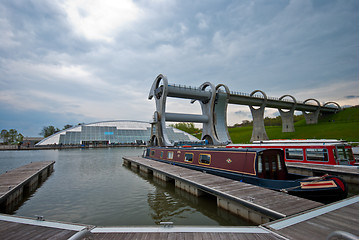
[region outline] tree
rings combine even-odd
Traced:
[[[65,130],[74,126],[68,124],[64,126],[63,130]]]
[[[16,140],[18,143],[22,143],[23,141],[24,136],[20,133],[19,133],[16,138]]]
[[[8,131],[4,129],[1,132],[1,139],[3,139],[3,143],[6,144],[10,144],[21,143],[23,140],[23,135],[19,133],[18,133],[16,129],[11,129]]]
[[[16,142],[16,138],[18,134],[17,132],[18,131],[14,129],[10,129],[9,132],[9,142],[12,143]]]
[[[45,138],[54,134],[55,134],[55,133],[60,131],[60,129],[56,128],[55,127],[51,125],[52,126],[43,127],[42,131],[39,134],[45,137]]]
[[[4,144],[8,144],[9,140],[9,132],[7,130],[3,129],[1,132],[1,139],[2,139]]]
[[[174,127],[175,128],[179,129],[183,131],[193,135],[193,134],[197,134],[201,131],[199,130],[201,129],[195,128],[194,123],[184,123],[180,122],[182,123],[171,124],[170,126]]]

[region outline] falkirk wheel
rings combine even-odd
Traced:
[[[208,82],[203,83],[199,88],[189,88],[169,85],[168,82],[167,77],[163,75],[159,75],[155,80],[151,88],[148,99],[155,98],[156,110],[153,117],[153,130],[151,138],[151,142],[153,145],[166,146],[172,146],[175,144],[170,141],[166,132],[166,122],[190,122],[201,123],[203,124],[202,135],[201,139],[211,145],[226,145],[232,142],[231,141],[228,133],[226,115],[227,117],[227,107],[229,96],[229,90],[226,86],[222,84],[215,86]],[[202,110],[202,114],[192,114],[174,113],[166,112],[166,101],[168,97],[185,98],[193,100],[190,102],[199,101]],[[216,94],[220,91],[225,93],[223,94]]]
[[[201,139],[210,145],[228,145],[231,141],[227,126],[227,108],[228,104],[246,105],[249,106],[253,120],[253,129],[251,141],[268,139],[264,125],[264,112],[266,107],[278,109],[282,120],[282,132],[294,132],[294,111],[302,111],[307,124],[317,124],[319,113],[335,113],[341,110],[340,105],[332,101],[321,105],[318,100],[312,98],[308,99],[303,102],[298,102],[292,95],[284,95],[279,98],[268,97],[262,90],[256,90],[249,94],[234,92],[230,92],[229,88],[223,84],[219,84],[216,86],[209,82],[205,82],[198,87],[189,87],[177,85],[169,85],[167,77],[161,74],[159,74],[153,83],[149,93],[148,99],[154,99],[156,104],[156,110],[153,117],[151,136],[151,145],[162,146],[173,146],[176,144],[169,140],[166,130],[166,122],[191,122],[203,124]],[[202,114],[187,114],[166,112],[166,101],[168,97],[190,99],[192,103],[196,101],[200,103]],[[310,101],[314,101],[316,104],[309,104]],[[255,94],[261,92],[261,96]],[[290,98],[291,100],[285,99]]]

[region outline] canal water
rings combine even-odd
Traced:
[[[54,171],[46,181],[16,210],[11,214],[19,216],[33,217],[40,214],[47,220],[51,220],[102,226],[152,226],[164,221],[172,221],[175,225],[198,226],[241,226],[250,225],[250,223],[216,206],[216,199],[208,196],[197,198],[179,189],[175,188],[173,184],[166,183],[135,171],[123,166],[122,156],[137,156],[142,154],[144,148],[118,148],[78,149],[62,150],[5,151],[0,151],[0,174],[35,161],[56,161]]]

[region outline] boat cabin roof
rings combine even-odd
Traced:
[[[273,149],[257,148],[223,148],[203,147],[150,147],[153,148],[166,150],[170,150],[191,151],[193,150],[198,151],[226,151],[231,152],[235,151],[240,152],[254,152],[259,153],[264,151],[273,150],[275,149],[271,148]],[[278,148],[278,150],[282,151],[282,150]]]
[[[275,140],[259,141],[255,141],[254,140],[252,144],[231,144],[227,145],[228,147],[235,146],[239,146],[244,147],[249,146],[247,147],[264,146],[332,146],[343,145],[347,145],[347,142],[342,140],[324,139],[308,139],[306,140]]]

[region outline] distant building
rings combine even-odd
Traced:
[[[25,147],[34,147],[35,145],[36,144],[45,138],[41,137],[24,137],[22,142],[22,146]]]
[[[109,145],[132,144],[145,144],[150,140],[151,130],[151,126],[150,122],[138,121],[116,120],[118,121],[105,121],[86,124],[79,125],[56,133],[44,139],[35,145],[37,146],[52,145]],[[170,141],[176,142],[177,141],[198,141],[198,139],[188,133],[172,127],[168,127],[167,131]]]

